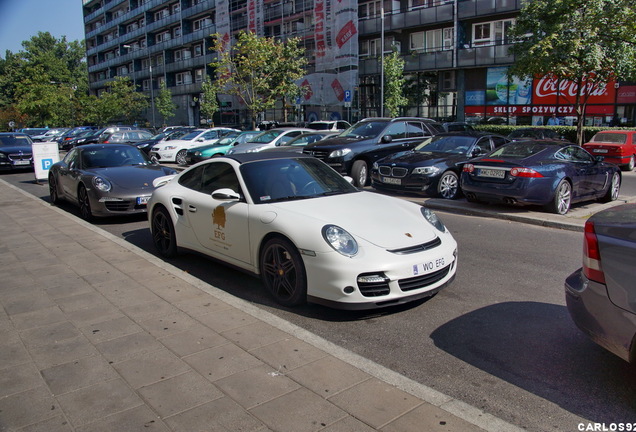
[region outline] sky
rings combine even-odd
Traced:
[[[4,58],[7,49],[15,53],[22,50],[22,42],[30,39],[39,32],[50,32],[57,40],[66,35],[66,41],[80,40],[84,39],[82,7],[82,0],[0,0],[0,57]]]

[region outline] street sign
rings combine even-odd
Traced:
[[[48,171],[52,165],[60,160],[58,144],[55,142],[34,142],[32,146],[33,161],[34,165],[35,179],[36,181],[48,179]]]
[[[344,95],[344,102],[347,103],[351,103],[352,99],[352,94],[351,90],[345,90]]]

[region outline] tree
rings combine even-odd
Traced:
[[[392,117],[399,115],[399,108],[407,105],[408,100],[404,95],[404,91],[406,80],[404,76],[404,61],[400,56],[399,52],[394,50],[392,53],[384,58],[384,73],[385,87],[384,104],[389,116]]]
[[[116,77],[114,80],[107,83],[107,90],[98,97],[93,96],[89,96],[88,101],[91,106],[89,116],[91,122],[101,126],[113,121],[123,121],[131,125],[136,119],[140,117],[141,112],[148,107],[148,100],[147,96],[136,91],[133,82],[127,77]]]
[[[521,78],[550,77],[558,82],[570,80],[576,87],[574,100],[570,101],[574,107],[577,118],[577,144],[583,144],[583,126],[586,106],[588,98],[595,89],[602,88],[613,80],[624,80],[635,75],[636,61],[636,29],[634,25],[636,13],[632,0],[535,0],[525,3],[511,32],[514,43],[510,50],[516,57],[515,63],[509,70],[509,75]]]
[[[219,111],[219,106],[217,98],[217,90],[210,77],[207,74],[202,84],[202,97],[200,101],[200,108],[201,114],[205,119],[209,120],[213,119],[215,113]]]
[[[77,41],[68,43],[64,37],[57,39],[47,32],[40,32],[29,40],[22,42],[24,50],[15,54],[10,51],[6,51],[5,59],[0,59],[0,109],[7,110],[11,109],[16,113],[30,126],[41,126],[49,124],[53,126],[72,126],[78,114],[78,97],[88,91],[87,71],[84,45]]]
[[[230,49],[226,49],[227,41],[223,40],[219,34],[214,34],[215,40],[213,49],[218,53],[218,59],[210,65],[215,68],[217,75],[215,86],[218,94],[226,94],[238,97],[245,105],[250,112],[252,128],[256,127],[256,115],[266,110],[274,107],[277,100],[296,94],[300,94],[301,90],[295,82],[301,78],[305,72],[303,68],[305,64],[304,48],[299,47],[299,38],[291,38],[285,41],[278,41],[273,38],[266,38],[260,37],[250,32],[240,32],[235,42]]]
[[[167,119],[173,117],[174,117],[177,106],[172,99],[172,92],[167,88],[166,84],[162,80],[160,87],[158,95],[155,102],[158,111],[163,118],[164,126],[167,126]]]

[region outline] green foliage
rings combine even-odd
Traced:
[[[202,98],[200,102],[200,107],[201,115],[205,118],[209,120],[214,118],[214,114],[219,111],[219,104],[217,98],[217,90],[210,77],[206,75],[205,79],[202,84]]]
[[[172,99],[172,93],[166,86],[165,82],[161,82],[159,92],[155,102],[158,111],[163,118],[164,126],[167,126],[167,122],[169,118],[174,117],[177,106]]]
[[[515,43],[511,48],[511,52],[516,55],[515,64],[509,69],[509,74],[523,78],[550,75],[557,79],[569,80],[577,84],[580,90],[590,85],[604,85],[612,80],[624,80],[636,76],[636,29],[634,25],[636,14],[632,0],[534,0],[525,2],[511,34]],[[589,92],[579,91],[573,104],[578,118],[577,141],[580,145],[583,141],[583,120]]]
[[[397,51],[393,51],[392,53],[384,58],[384,79],[385,83],[384,105],[387,112],[388,116],[393,117],[399,115],[399,108],[408,105],[408,100],[404,94],[406,79],[404,76],[404,66],[405,62]]]
[[[226,94],[236,96],[242,101],[251,113],[252,127],[255,127],[257,114],[274,107],[277,100],[295,96],[301,94],[301,89],[294,83],[305,74],[303,67],[306,63],[304,48],[300,47],[298,38],[291,38],[284,41],[278,41],[273,38],[260,37],[250,32],[240,32],[231,48],[226,50],[225,42],[219,34],[215,34],[215,44],[213,48],[218,54],[217,60],[211,64],[217,72],[217,78],[215,84],[217,94]]]
[[[23,50],[15,54],[6,50],[5,58],[0,60],[0,118],[9,116],[21,126],[73,126],[78,119],[83,117],[79,98],[88,91],[87,68],[84,60],[85,52],[83,44],[77,41],[68,43],[65,38],[57,39],[47,32],[40,32],[29,40],[22,42]]]
[[[89,96],[87,101],[88,117],[92,123],[102,126],[112,122],[121,121],[127,124],[131,124],[140,117],[141,112],[148,107],[148,99],[146,95],[135,91],[134,83],[127,77],[116,77],[114,80],[107,83],[107,91],[103,92],[99,97]]]

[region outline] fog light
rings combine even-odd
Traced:
[[[387,282],[388,280],[389,279],[381,275],[359,275],[357,279],[358,283],[380,283]]]
[[[349,294],[353,293],[355,290],[355,288],[351,286],[348,286],[343,289],[344,293]]]

